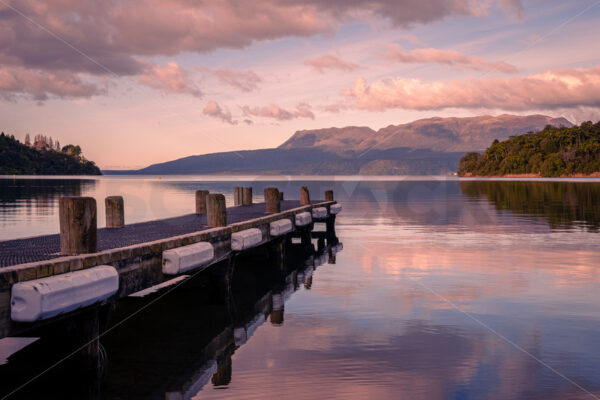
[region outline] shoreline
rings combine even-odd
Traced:
[[[516,174],[494,175],[475,175],[468,173],[459,177],[470,178],[549,178],[547,179],[556,178],[600,178],[600,172],[595,172],[591,174],[577,174],[563,175],[556,177],[545,177],[540,174],[527,173],[525,174]]]

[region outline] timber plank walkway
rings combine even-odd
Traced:
[[[94,311],[129,295],[163,284],[178,275],[202,271],[213,266],[212,273],[219,277],[219,285],[229,286],[237,255],[251,248],[269,244],[269,250],[263,254],[272,267],[281,269],[287,247],[299,246],[314,254],[313,238],[317,239],[317,249],[336,245],[338,241],[335,235],[335,218],[342,208],[333,198],[333,191],[325,191],[325,201],[310,201],[307,187],[301,187],[300,200],[283,200],[282,193],[275,188],[265,189],[265,203],[252,203],[252,188],[238,190],[235,206],[226,208],[224,195],[200,190],[196,191],[196,213],[170,218],[124,225],[122,196],[107,196],[105,203],[108,228],[97,229],[96,200],[90,197],[61,197],[59,203],[60,234],[47,235],[0,242],[0,337],[22,334],[36,328],[63,321],[75,318],[80,314],[92,318],[88,326],[93,337],[99,328],[99,320]],[[89,340],[87,331],[62,327],[69,331],[70,336],[84,335]],[[94,344],[89,352],[97,362],[99,351]],[[324,231],[312,232],[316,222],[326,225]],[[292,238],[300,239],[292,246]]]
[[[206,214],[190,214],[181,216],[126,225],[121,228],[98,228],[98,251],[101,251],[128,246],[211,229],[207,224]],[[60,234],[42,236],[4,241],[0,242],[0,268],[15,265],[58,258],[63,256],[60,252]],[[266,215],[266,203],[258,203],[250,205],[227,207],[227,224],[237,223],[261,217]],[[301,206],[300,200],[281,200],[281,211],[290,210]],[[313,205],[324,201],[310,201]]]

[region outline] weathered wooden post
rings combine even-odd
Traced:
[[[243,201],[243,188],[241,187],[234,187],[234,205],[237,206],[242,205]]]
[[[317,251],[320,252],[325,248],[325,238],[322,236],[317,239]]]
[[[270,323],[273,325],[282,325],[284,322],[284,307],[282,304],[281,308],[275,309],[272,310],[270,314]]]
[[[105,198],[106,220],[106,228],[120,228],[124,226],[124,204],[122,196],[109,196]]]
[[[264,194],[266,205],[266,213],[280,213],[280,203],[279,192],[277,188],[264,188]]]
[[[226,211],[225,196],[221,194],[208,194],[206,198],[207,225],[213,227],[222,227],[227,225],[226,216]]]
[[[325,193],[325,200],[328,201],[334,201],[333,190],[326,190]]]
[[[253,204],[252,199],[252,187],[244,187],[243,189],[242,204],[245,205],[251,205]]]
[[[308,187],[304,186],[300,188],[300,201],[301,205],[310,205],[310,199]]]
[[[308,290],[310,290],[312,286],[313,281],[313,277],[311,274],[306,280],[304,287]]]
[[[314,246],[312,242],[311,232],[310,230],[305,228],[300,232],[301,244],[307,253],[312,254],[314,253]]]
[[[285,257],[286,243],[287,239],[285,236],[276,238],[272,244],[268,247],[269,251],[269,256],[273,267],[280,271],[285,271]]]
[[[102,365],[102,360],[100,356],[99,333],[100,335],[100,309],[97,305],[83,310],[67,318],[61,319],[55,322],[52,329],[44,330],[43,337],[57,349],[62,352],[70,354],[69,359],[72,366],[77,369],[88,372],[97,371]]]
[[[229,350],[229,352],[217,365],[217,371],[213,375],[211,379],[212,384],[216,387],[224,386],[229,385],[232,379],[232,360],[231,356],[234,350]]]
[[[208,190],[197,190],[196,193],[195,200],[196,210],[195,214],[206,214],[206,203],[209,192]]]
[[[87,197],[68,196],[59,198],[60,245],[62,254],[71,255],[94,253],[97,251],[97,210],[95,198]]]

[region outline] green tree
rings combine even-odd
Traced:
[[[541,131],[536,133],[528,133],[514,137],[502,142],[495,140],[483,154],[473,153],[467,153],[461,160],[459,164],[458,175],[491,176],[499,176],[507,174],[528,174],[532,173],[548,177],[565,176],[577,174],[590,174],[600,172],[600,122],[595,124],[588,121],[580,125],[567,128],[547,126]]]

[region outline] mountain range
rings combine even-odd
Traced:
[[[496,139],[501,141],[522,133],[539,131],[548,125],[570,127],[571,123],[565,118],[554,118],[542,115],[517,116],[504,114],[497,116],[483,116],[460,118],[445,118],[435,117],[398,125],[392,125],[376,130],[366,127],[351,126],[347,127],[297,131],[285,142],[277,148],[216,153],[192,156],[153,165],[135,171],[103,171],[108,174],[215,174],[224,173],[303,174],[330,175],[334,174],[391,175],[448,174],[456,172],[460,158],[467,152],[483,151]]]

